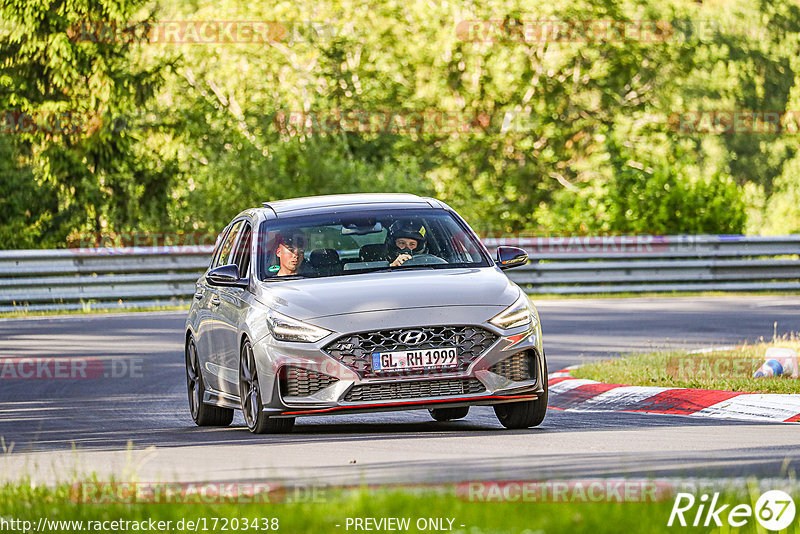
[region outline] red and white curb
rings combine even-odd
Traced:
[[[605,411],[668,414],[756,421],[781,422],[800,422],[800,394],[759,394],[699,389],[631,386],[616,384],[608,384],[586,379],[578,379],[571,376],[571,372],[579,366],[571,366],[548,375],[549,389],[549,408],[566,411]]]

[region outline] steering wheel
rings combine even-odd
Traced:
[[[402,264],[402,266],[426,265],[443,264],[449,263],[448,262],[439,257],[432,254],[426,254],[422,254],[416,255]]]

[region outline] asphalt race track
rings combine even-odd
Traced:
[[[789,424],[763,424],[643,414],[571,413],[550,410],[542,427],[524,431],[504,431],[489,408],[474,408],[463,422],[435,423],[425,411],[299,419],[292,435],[254,436],[247,431],[238,413],[231,428],[203,429],[194,426],[187,411],[182,339],[185,311],[0,320],[0,357],[53,357],[96,358],[103,361],[102,376],[92,379],[0,379],[0,471],[4,480],[28,475],[36,481],[71,480],[96,471],[100,480],[110,477],[151,481],[274,480],[344,484],[391,482],[415,483],[491,479],[542,480],[565,477],[701,477],[736,476],[783,477],[800,470],[800,427]],[[751,297],[584,299],[538,301],[550,371],[595,358],[618,356],[620,352],[668,347],[703,347],[772,338],[775,322],[778,335],[800,331],[800,297],[756,296]]]

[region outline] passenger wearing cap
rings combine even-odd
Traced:
[[[275,276],[288,276],[300,274],[300,268],[303,262],[306,245],[306,241],[305,236],[301,234],[287,235],[280,234],[277,239],[278,245],[276,251],[276,255],[280,265],[269,268],[272,273],[277,269]]]
[[[426,230],[422,224],[411,221],[396,221],[391,225],[387,234],[387,239],[386,243],[389,253],[390,266],[394,267],[401,266],[413,256],[426,253],[427,249],[425,236]]]

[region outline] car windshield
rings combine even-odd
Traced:
[[[402,209],[301,216],[263,222],[259,234],[259,279],[273,280],[350,275],[384,270],[437,269],[490,266],[491,262],[472,233],[448,211],[439,209]]]

